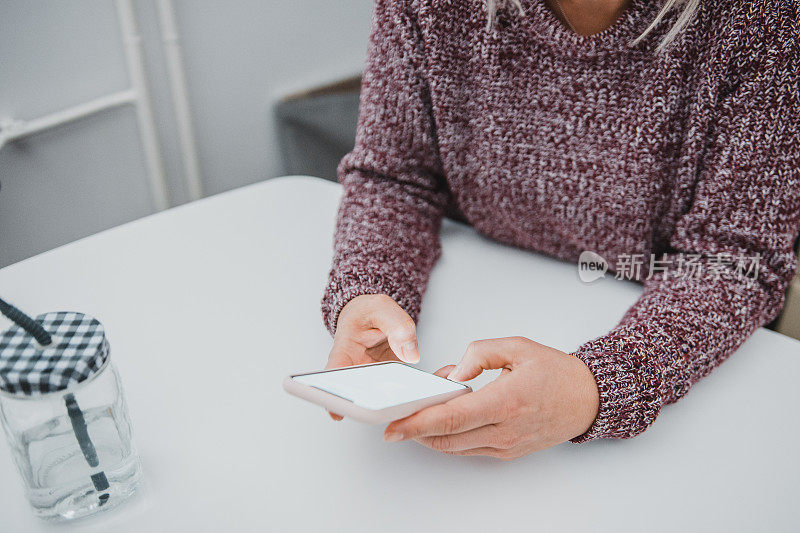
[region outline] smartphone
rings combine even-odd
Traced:
[[[381,362],[309,373],[296,374],[286,377],[283,384],[287,392],[325,408],[331,412],[363,422],[373,424],[383,424],[406,417],[427,407],[441,403],[471,391],[469,386],[437,376],[400,362]]]

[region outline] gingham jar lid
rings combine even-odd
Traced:
[[[50,345],[41,346],[34,337],[15,324],[0,335],[0,390],[14,395],[25,396],[36,396],[48,393],[67,390],[88,379],[102,369],[109,356],[110,348],[102,324],[93,317],[78,312],[52,312],[38,315],[35,319],[51,334],[53,341]]]

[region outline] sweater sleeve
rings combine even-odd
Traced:
[[[758,328],[776,316],[783,304],[785,290],[797,266],[793,248],[800,224],[800,160],[798,138],[800,113],[796,40],[775,38],[765,49],[762,39],[758,58],[743,67],[743,77],[718,97],[717,114],[705,156],[699,168],[693,200],[670,238],[670,252],[660,264],[666,268],[645,282],[642,296],[609,334],[585,344],[575,353],[594,373],[600,394],[600,408],[597,418],[587,432],[573,441],[580,442],[601,437],[629,438],[643,431],[654,421],[663,405],[677,401],[689,388],[727,358]]]
[[[440,253],[439,232],[441,221],[449,196],[443,179],[437,146],[420,33],[409,0],[377,0],[375,6],[366,65],[362,81],[359,117],[355,147],[341,162],[338,172],[343,191],[334,238],[334,254],[328,282],[322,301],[323,319],[330,332],[334,333],[340,311],[349,300],[361,294],[385,294],[391,297],[416,320],[429,274]]]

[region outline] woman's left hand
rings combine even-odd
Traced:
[[[591,425],[598,413],[599,395],[593,374],[581,359],[522,337],[511,337],[471,342],[461,361],[455,368],[451,365],[438,370],[436,374],[460,381],[473,379],[486,369],[504,369],[497,379],[475,392],[460,396],[446,403],[433,406],[390,424],[385,430],[385,440],[392,442],[413,439],[428,447],[450,454],[463,455],[486,455],[508,460],[559,444],[584,433]]]

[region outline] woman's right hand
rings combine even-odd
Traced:
[[[420,358],[417,342],[415,324],[412,318],[389,296],[382,294],[357,296],[346,304],[339,315],[333,345],[326,367],[328,369],[392,360],[399,360],[409,363],[417,363]],[[329,413],[334,420],[342,420],[341,416]]]

